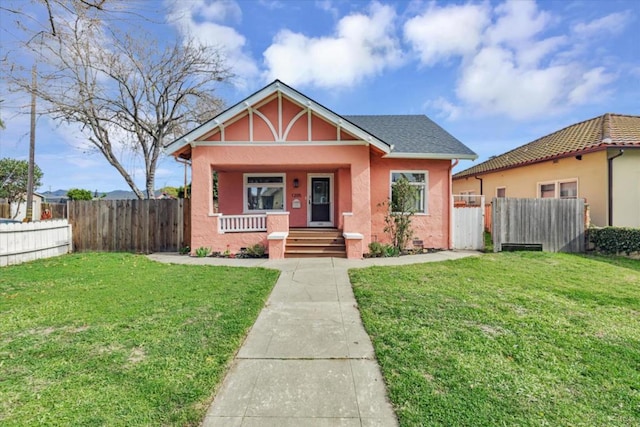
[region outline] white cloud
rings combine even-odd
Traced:
[[[316,0],[315,5],[321,10],[327,12],[332,15],[334,19],[337,19],[339,15],[339,10],[338,8],[334,6],[333,2],[330,0]]]
[[[570,91],[568,95],[569,103],[578,105],[587,103],[594,94],[599,93],[599,98],[607,97],[608,93],[605,88],[615,77],[611,74],[606,72],[603,66],[598,68],[592,69],[583,73],[580,79],[578,79],[579,84]]]
[[[610,33],[613,34],[618,34],[622,32],[627,25],[631,22],[632,18],[631,13],[627,11],[623,12],[619,12],[613,13],[598,19],[596,19],[587,23],[578,23],[573,28],[573,32],[583,37],[587,37]]]
[[[171,12],[168,17],[170,22],[175,25],[183,37],[192,39],[204,45],[219,47],[226,60],[227,65],[237,77],[235,83],[242,87],[246,86],[250,80],[259,74],[257,65],[246,49],[247,39],[232,27],[211,21],[224,22],[228,20],[237,21],[241,20],[241,9],[235,1],[225,0],[210,2],[206,0],[194,0],[189,2],[183,1],[176,1],[173,5]]]
[[[449,120],[454,121],[461,116],[462,110],[460,107],[450,102],[443,97],[438,97],[437,99],[427,102],[426,105],[428,107],[434,108],[440,111],[440,116],[441,116]]]
[[[430,4],[423,14],[409,20],[405,26],[405,36],[412,44],[422,64],[434,65],[455,57],[462,58],[455,92],[457,101],[439,98],[428,103],[450,119],[454,119],[464,113],[478,115],[502,115],[519,120],[550,114],[573,105],[582,105],[599,98],[595,95],[604,94],[615,76],[601,67],[589,68],[573,46],[576,35],[600,31],[605,26],[625,23],[628,18],[627,14],[614,14],[565,30],[565,34],[546,36],[560,22],[558,17],[539,9],[535,2],[510,0],[491,9],[479,5],[449,6],[441,9]],[[449,34],[461,28],[468,29],[465,36]],[[565,47],[577,53],[569,56]]]
[[[192,2],[192,4],[202,18],[210,21],[221,22],[231,21],[235,23],[240,23],[242,16],[242,12],[238,4],[232,0],[218,0],[207,4],[205,1]]]
[[[554,66],[543,68],[520,67],[515,61],[513,53],[506,49],[498,47],[486,47],[478,54],[464,70],[456,91],[459,98],[479,112],[486,112],[502,114],[518,119],[528,118],[546,112],[552,108],[562,95],[570,74],[570,68],[566,66]]]
[[[549,14],[538,10],[535,1],[529,0],[510,0],[494,8],[499,17],[494,25],[489,28],[486,33],[488,44],[505,44],[509,46],[519,46],[521,43],[530,41],[535,36],[544,30],[546,26],[551,20]]]
[[[404,26],[404,37],[411,44],[414,51],[418,53],[420,59],[423,64],[430,65],[440,60],[445,60],[455,55],[462,56],[473,53],[480,44],[483,31],[489,22],[489,9],[484,5],[477,5],[469,4],[458,6],[436,7],[433,3],[424,13],[408,20]]]
[[[267,80],[280,79],[289,84],[298,86],[311,85],[327,88],[352,86],[367,77],[381,73],[384,69],[400,65],[402,56],[398,41],[394,34],[395,10],[391,7],[372,2],[368,14],[352,14],[344,17],[339,21],[334,35],[329,37],[310,37],[287,30],[280,31],[275,37],[272,44],[263,52],[267,69],[265,76]]]

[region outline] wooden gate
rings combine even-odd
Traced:
[[[484,205],[485,201],[484,196],[468,195],[453,195],[453,248],[463,250],[484,250],[484,220],[485,210]]]

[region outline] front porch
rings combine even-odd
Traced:
[[[353,222],[353,213],[343,213],[342,218],[343,229],[332,227],[289,227],[290,212],[268,212],[259,214],[225,215],[221,213],[211,214],[209,217],[216,235],[205,245],[216,251],[236,253],[242,249],[258,244],[266,246],[270,259],[313,257],[333,257],[359,259],[363,256],[363,235],[349,230]]]

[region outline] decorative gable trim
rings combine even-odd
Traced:
[[[300,120],[307,120],[307,142],[319,142],[312,140],[312,124],[314,116],[329,123],[336,127],[336,141],[340,141],[342,133],[346,132],[361,140],[360,144],[371,144],[384,153],[390,153],[392,148],[388,144],[372,135],[330,110],[298,92],[280,81],[276,80],[269,85],[243,100],[202,125],[165,146],[166,152],[170,154],[176,153],[186,146],[230,144],[237,145],[240,141],[226,141],[225,134],[225,128],[229,128],[234,122],[248,116],[249,124],[249,133],[248,138],[250,142],[269,142],[273,144],[280,144],[285,142],[293,126]],[[302,108],[283,130],[282,111],[283,96],[287,97]],[[255,141],[253,133],[255,120],[260,120],[264,122],[273,135],[273,141]],[[278,106],[277,123],[273,123],[258,109],[277,98]],[[213,141],[202,141],[205,137],[209,137],[220,131],[220,141],[213,143]],[[354,141],[348,140],[350,146]]]

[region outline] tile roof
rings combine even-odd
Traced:
[[[458,178],[511,168],[570,155],[574,155],[587,151],[593,151],[609,147],[626,146],[640,146],[640,116],[625,115],[609,113],[572,125],[519,147],[455,174],[453,178]]]
[[[458,157],[475,159],[477,155],[465,145],[434,122],[424,115],[345,115],[344,118],[370,134],[387,143],[394,146],[391,154],[414,154],[439,155],[454,158]]]

